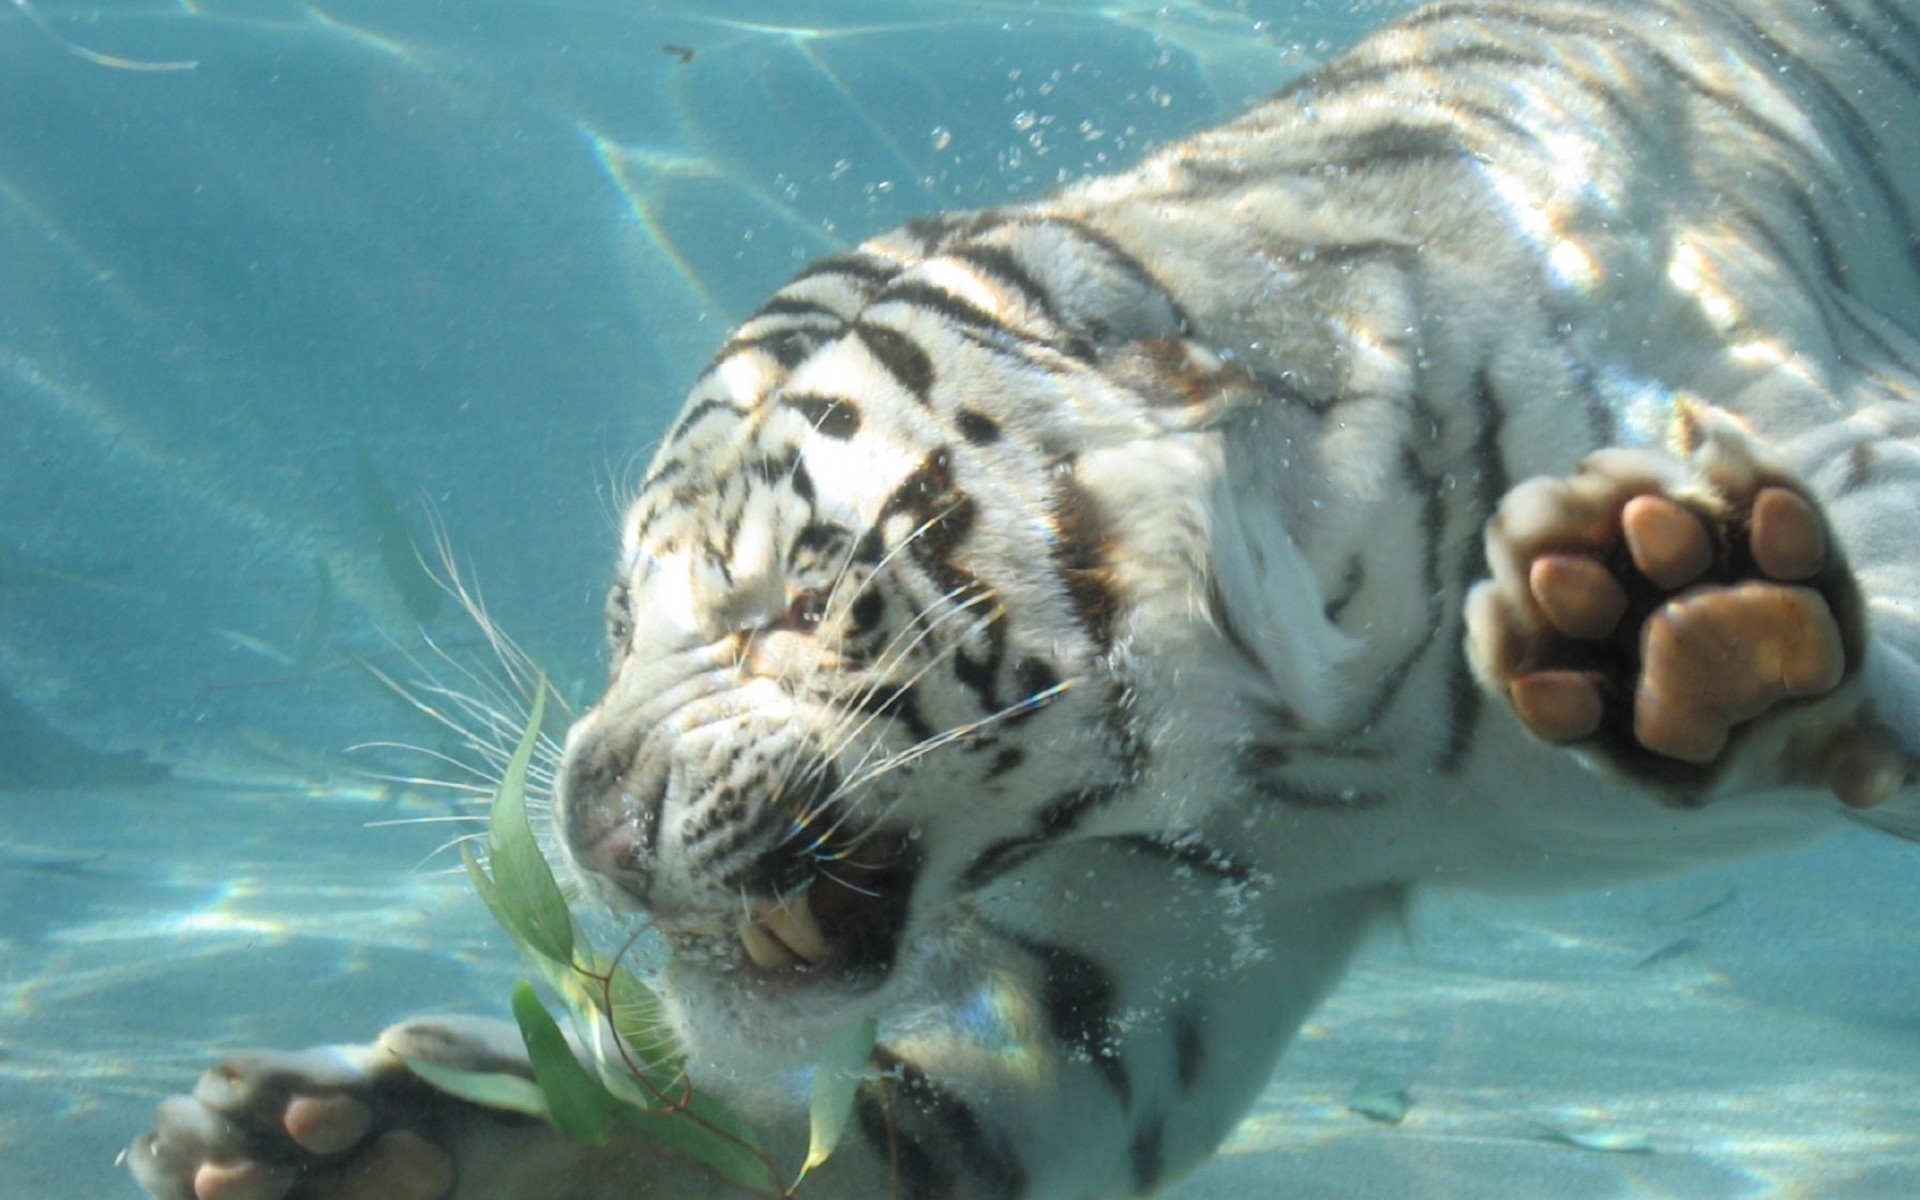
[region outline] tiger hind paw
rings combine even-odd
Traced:
[[[1546,742],[1587,746],[1630,775],[1691,790],[1715,771],[1730,748],[1777,711],[1814,704],[1841,691],[1861,662],[1863,636],[1858,591],[1817,502],[1733,417],[1706,407],[1687,414],[1688,458],[1643,449],[1609,449],[1590,455],[1570,477],[1533,479],[1509,491],[1486,529],[1490,576],[1468,597],[1467,653],[1481,685],[1505,700],[1525,728]],[[1850,803],[1872,803],[1888,782],[1858,765],[1863,744],[1855,731],[1836,730],[1811,770]],[[1786,774],[1808,774],[1801,766],[1782,764]]]

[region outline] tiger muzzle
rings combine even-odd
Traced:
[[[760,977],[834,979],[854,986],[886,977],[896,956],[919,872],[920,856],[911,837],[862,826],[831,806],[841,780],[831,765],[810,773],[805,783],[770,795],[704,797],[700,805],[678,800],[669,763],[628,759],[601,745],[581,744],[568,757],[555,815],[569,857],[611,905],[644,910],[677,957],[751,972]],[[679,808],[728,814],[692,823],[676,817]]]

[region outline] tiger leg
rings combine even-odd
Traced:
[[[1887,800],[1907,778],[1907,758],[1876,724],[1863,689],[1855,687],[1868,645],[1862,596],[1819,498],[1731,416],[1705,407],[1688,415],[1689,458],[1642,449],[1609,449],[1590,455],[1571,477],[1530,480],[1509,492],[1486,531],[1490,576],[1468,598],[1468,655],[1477,676],[1539,739],[1588,749],[1616,768],[1690,805],[1718,781],[1723,765],[1752,747],[1743,784],[1824,786],[1852,808],[1868,808]]]
[[[978,923],[951,936],[951,969],[925,1007],[899,1014],[875,1055],[879,1082],[863,1088],[845,1141],[799,1193],[815,1200],[1050,1200],[1150,1195],[1206,1159],[1257,1097],[1286,1043],[1341,975],[1354,948],[1401,902],[1398,888],[1374,889],[1262,905],[1261,881],[1137,838],[1119,843],[1082,842],[1059,848],[1028,881],[1050,880],[1049,897],[1099,877],[1156,921],[1134,921],[1131,911],[1099,904],[1037,929],[1018,889],[980,897]],[[167,1099],[126,1157],[136,1181],[155,1200],[704,1200],[745,1194],[686,1162],[630,1140],[589,1147],[530,1119],[476,1107],[425,1087],[398,1059],[397,1053],[464,1070],[530,1074],[516,1028],[503,1022],[449,1016],[402,1022],[371,1045],[237,1056],[207,1072],[193,1095]],[[806,1144],[806,1112],[780,1106],[755,1111],[757,1126],[776,1160],[793,1163]]]
[[[168,1098],[156,1110],[153,1129],[130,1146],[125,1160],[136,1181],[155,1200],[579,1200],[638,1200],[645,1197],[714,1194],[716,1187],[692,1188],[682,1168],[616,1141],[596,1148],[563,1137],[541,1122],[464,1103],[426,1086],[401,1063],[401,1054],[458,1069],[530,1075],[516,1027],[501,1021],[437,1016],[396,1024],[371,1045],[325,1047],[290,1053],[255,1052],[235,1056],[206,1071],[191,1095]]]

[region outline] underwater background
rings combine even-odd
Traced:
[[[517,970],[446,851],[477,784],[444,723],[493,657],[479,627],[439,586],[450,567],[577,705],[601,679],[601,609],[619,510],[682,393],[732,323],[806,261],[927,211],[997,204],[1135,161],[1145,149],[1230,115],[1409,4],[1329,0],[1139,2],[854,0],[147,0],[0,3],[0,1198],[134,1197],[113,1159],[157,1101],[229,1049],[357,1038],[421,1009],[499,1009]],[[1258,1114],[1180,1197],[1888,1197],[1920,1196],[1920,853],[1861,834],[1789,857],[1601,895],[1522,904],[1438,899],[1364,962],[1292,1053]]]

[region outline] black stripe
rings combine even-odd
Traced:
[[[1154,1191],[1160,1182],[1164,1169],[1163,1147],[1165,1128],[1165,1117],[1157,1112],[1148,1116],[1137,1128],[1129,1148],[1129,1163],[1134,1192],[1143,1195]]]
[[[1796,288],[1818,308],[1828,337],[1837,340],[1838,335],[1831,322],[1825,302],[1826,289],[1817,285],[1785,238],[1758,213],[1738,200],[1728,199],[1728,210],[1743,228],[1742,232],[1760,242],[1770,251],[1770,256],[1791,278]],[[1847,291],[1846,265],[1837,252],[1839,239],[1833,236],[1807,196],[1790,177],[1781,175],[1784,184],[1782,194],[1795,220],[1801,227],[1802,241],[1811,242],[1817,261],[1817,269],[1827,286],[1836,291]]]
[[[1473,153],[1457,123],[1441,121],[1427,126],[1398,122],[1370,127],[1359,133],[1307,144],[1301,157],[1274,163],[1265,169],[1271,174],[1288,173],[1301,174],[1357,172],[1391,166],[1430,166],[1454,164],[1472,159]],[[1247,163],[1237,155],[1222,160],[1192,159],[1182,164],[1204,191],[1224,186],[1244,186],[1250,175]]]
[[[1562,327],[1556,323],[1551,335],[1560,353],[1565,373],[1580,402],[1591,444],[1597,446],[1613,444],[1620,436],[1615,410],[1595,378],[1592,367],[1574,341],[1575,334],[1571,326]]]
[[[1562,88],[1576,91],[1606,110],[1624,126],[1644,133],[1647,128],[1642,114],[1606,86],[1587,79],[1561,61],[1485,42],[1438,49],[1424,48],[1411,57],[1387,60],[1339,61],[1323,71],[1295,82],[1283,95],[1305,90],[1316,104],[1369,87],[1393,82],[1397,77],[1417,71],[1444,70],[1452,68],[1498,68],[1536,72],[1554,77]],[[1508,113],[1449,96],[1448,107],[1474,115],[1481,122],[1528,143],[1538,144],[1538,134]],[[1497,72],[1487,72],[1487,78],[1500,78]]]
[[[782,395],[780,403],[799,412],[815,431],[825,437],[837,440],[848,440],[859,430],[861,423],[860,410],[852,400],[807,393]]]
[[[891,284],[873,300],[873,306],[895,303],[913,305],[933,312],[961,327],[1010,334],[1002,322],[996,317],[965,299],[945,290],[919,280],[907,280]]]
[[[1785,73],[1785,80],[1810,90],[1837,123],[1839,138],[1863,167],[1906,250],[1910,266],[1920,272],[1920,258],[1916,258],[1915,220],[1904,196],[1885,171],[1883,146],[1852,99],[1825,77],[1819,68],[1744,15],[1726,11],[1721,14],[1722,20],[1740,30],[1756,48],[1756,57],[1779,70],[1783,59],[1799,69]],[[1837,242],[1823,236],[1819,245],[1830,277],[1838,282],[1845,265],[1838,261]],[[1802,188],[1789,189],[1799,207],[1811,203]],[[1811,228],[1821,228],[1809,211],[1803,217]],[[1906,76],[1910,88],[1915,80]],[[1678,19],[1681,15],[1666,7]],[[1873,43],[1861,33],[1862,40]]]
[[[1201,873],[1222,881],[1240,884],[1251,883],[1259,874],[1252,865],[1219,848],[1194,838],[1168,840],[1145,834],[1118,835],[1110,841],[1130,852],[1159,859],[1169,864]]]
[[[1477,429],[1471,457],[1476,474],[1473,495],[1475,503],[1469,527],[1475,535],[1464,538],[1454,594],[1463,598],[1474,582],[1487,574],[1482,540],[1479,534],[1513,484],[1501,440],[1504,423],[1505,401],[1497,394],[1487,368],[1478,371],[1471,395]],[[1462,636],[1453,638],[1456,648],[1450,663],[1448,683],[1448,735],[1435,766],[1444,774],[1457,774],[1471,751],[1483,712],[1484,697],[1465,655]]]
[[[1446,587],[1439,564],[1439,551],[1448,514],[1441,480],[1426,468],[1412,444],[1402,450],[1402,472],[1419,507],[1420,539],[1423,548],[1421,577],[1428,610],[1421,637],[1400,659],[1384,670],[1373,694],[1342,732],[1347,736],[1371,732],[1399,695],[1417,664],[1435,644],[1444,618],[1440,606]],[[1414,429],[1440,429],[1441,421],[1424,401],[1415,398]]]
[[[800,271],[794,278],[794,283],[824,275],[836,275],[858,284],[869,286],[856,289],[865,292],[877,289],[895,278],[903,268],[900,264],[866,251],[856,250],[851,252],[824,257],[814,261]]]
[[[997,840],[977,855],[960,876],[956,886],[963,892],[977,890],[1021,866],[1045,849],[1048,844],[1046,840],[1028,836],[1016,836]]]
[[[729,339],[715,355],[711,366],[717,366],[740,353],[755,351],[769,354],[783,371],[791,371],[828,340],[838,333],[841,326],[837,323],[833,328],[824,330],[804,327],[787,328]]]
[[[1248,782],[1253,793],[1263,799],[1272,800],[1287,806],[1314,810],[1351,812],[1371,810],[1388,804],[1391,798],[1387,795],[1348,787],[1331,790],[1265,777],[1251,777]]]
[[[962,407],[958,412],[955,419],[958,430],[966,441],[977,446],[989,445],[999,441],[1002,435],[999,425],[985,414],[971,407]]]
[[[1916,55],[1920,55],[1920,24],[1903,12],[1889,0],[1865,0],[1875,15],[1893,27],[1894,33],[1913,48]],[[1901,72],[1903,77],[1920,74],[1920,69],[1909,66]],[[1893,53],[1889,48],[1889,56]]]
[[[794,495],[811,508],[817,496],[817,491],[803,456],[797,450],[792,453],[785,477],[785,486],[791,489]]]
[[[1049,555],[1068,595],[1076,620],[1099,654],[1106,654],[1112,647],[1122,600],[1115,583],[1109,552],[1109,524],[1091,494],[1080,482],[1070,462],[1062,462],[1053,467],[1054,481],[1049,506],[1051,533]]]
[[[1206,1041],[1202,1029],[1205,1016],[1184,1006],[1174,1012],[1170,1020],[1170,1032],[1173,1040],[1176,1083],[1182,1093],[1190,1093],[1199,1082],[1205,1066]]]
[[[1027,1190],[1028,1178],[1017,1152],[995,1133],[990,1122],[984,1121],[969,1102],[937,1082],[916,1065],[879,1046],[873,1053],[873,1064],[892,1080],[895,1097],[891,1142],[901,1168],[902,1183],[908,1182],[909,1159],[915,1159],[913,1171],[925,1191],[908,1194],[947,1199],[955,1194],[953,1167],[966,1171],[975,1185],[964,1194],[990,1200],[1019,1197]],[[882,1151],[888,1149],[888,1135],[883,1123],[880,1139],[874,1139]]]
[[[941,252],[954,240],[977,237],[1008,222],[1007,215],[997,210],[985,210],[977,212],[942,213],[911,219],[901,228],[901,232],[919,242],[922,252],[929,256]]]
[[[736,421],[747,415],[745,410],[729,402],[717,399],[708,398],[691,405],[677,419],[665,438],[665,444],[670,446],[682,440],[694,427],[708,416],[716,412],[728,412]]]
[[[749,327],[758,321],[770,318],[820,318],[833,323],[843,323],[847,315],[840,310],[813,299],[780,292],[769,299],[743,323],[743,327]]]
[[[1826,177],[1821,160],[1784,128],[1766,119],[1735,94],[1712,86],[1657,44],[1628,27],[1605,18],[1523,11],[1503,6],[1444,4],[1429,7],[1400,23],[1397,28],[1414,31],[1468,20],[1480,26],[1477,37],[1500,37],[1500,24],[1555,36],[1631,45],[1658,69],[1774,145],[1797,165],[1783,193],[1808,229],[1829,277],[1842,282],[1846,265],[1838,258],[1839,239],[1832,237],[1806,202],[1806,181]],[[1811,92],[1805,104],[1823,109],[1832,118],[1833,134],[1860,163],[1915,270],[1920,272],[1920,241],[1906,199],[1887,176],[1878,139],[1850,100],[1803,60],[1746,18],[1723,13],[1720,23],[1731,36],[1745,35],[1749,56],[1759,71],[1778,58],[1787,58],[1803,68],[1789,77]],[[1350,60],[1294,82],[1282,96],[1308,91],[1317,99],[1371,83],[1388,83],[1400,72],[1483,62],[1547,71],[1570,78],[1584,93],[1613,112],[1627,127],[1645,131],[1639,114],[1609,89],[1591,85],[1552,60],[1482,43],[1424,50],[1418,58]],[[1492,119],[1532,142],[1538,136],[1498,114],[1481,112],[1478,119]],[[1689,13],[1656,4],[1654,10],[1682,22]]]
[[[916,742],[924,741],[934,735],[934,730],[920,710],[916,694],[911,683],[883,684],[862,689],[851,703],[860,712],[898,721],[908,736]]]
[[[1051,701],[1051,697],[1043,699],[1043,694],[1058,695],[1051,691],[1060,684],[1060,673],[1052,663],[1036,656],[1025,656],[1015,663],[1013,671],[1018,697],[1015,703],[1032,702],[1032,706],[1023,711],[1009,715],[1006,719],[1007,725],[1016,726],[1029,720]]]
[[[1806,179],[1821,176],[1820,163],[1781,127],[1760,116],[1731,93],[1711,87],[1666,50],[1623,23],[1603,16],[1547,14],[1479,3],[1443,3],[1421,9],[1400,24],[1400,29],[1415,30],[1438,24],[1449,24],[1465,19],[1473,21],[1502,22],[1554,36],[1600,45],[1615,44],[1632,46],[1664,74],[1693,93],[1717,103],[1725,113],[1797,159]]]
[[[974,890],[1011,871],[1072,831],[1088,817],[1126,793],[1118,783],[1072,789],[1053,798],[1035,818],[1029,832],[997,840],[986,847],[961,874],[958,885],[962,891]]]
[[[999,934],[1040,960],[1044,974],[1040,1002],[1052,1038],[1084,1055],[1116,1098],[1123,1110],[1130,1108],[1133,1087],[1119,1044],[1121,1032],[1114,1017],[1119,991],[1113,975],[1096,960],[1064,945],[1032,940],[1000,928]]]
[[[1174,325],[1168,332],[1184,335],[1191,333],[1196,325],[1171,292],[1143,263],[1111,236],[1079,219],[1056,214],[1052,214],[1022,222],[1023,226],[1034,228],[1055,228],[1064,230],[1095,248],[1141,288],[1153,294],[1170,312]]]
[[[1880,357],[1909,374],[1920,375],[1920,363],[1911,358],[1906,346],[1895,344],[1878,324],[1853,309],[1842,307],[1835,314]],[[1885,380],[1875,379],[1885,391]]]
[[[668,458],[658,462],[656,466],[648,473],[642,483],[642,491],[646,491],[669,481],[683,473],[688,468],[687,460],[680,458]]]
[[[1323,611],[1328,622],[1337,624],[1339,617],[1363,587],[1366,581],[1366,573],[1363,558],[1357,554],[1349,559],[1337,590],[1326,601]]]
[[[1264,666],[1250,641],[1244,636],[1233,616],[1217,576],[1209,577],[1206,601],[1208,619],[1222,638],[1237,655],[1257,669],[1264,670]]]
[[[947,252],[949,256],[969,265],[990,284],[1018,295],[1024,304],[1050,322],[1058,324],[1047,290],[1030,274],[1013,250],[1006,246],[974,243],[955,247]]]
[[[929,404],[935,376],[933,363],[926,351],[910,336],[888,326],[863,321],[855,325],[855,332],[871,355],[913,399],[923,405]]]
[[[998,693],[999,672],[1004,664],[1009,620],[1003,607],[995,603],[992,589],[955,561],[961,546],[971,534],[978,517],[978,503],[956,484],[952,471],[953,457],[950,448],[941,446],[926,456],[885,501],[873,530],[880,531],[895,517],[904,516],[913,523],[914,531],[904,545],[911,560],[956,607],[975,608],[989,615],[968,635],[984,639],[984,648],[977,654],[960,645],[952,651],[949,667],[953,678],[974,693],[981,712],[994,713],[1005,707]]]
[[[1019,767],[1025,759],[1025,750],[1018,746],[1001,746],[998,751],[984,778],[991,780]]]
[[[1852,13],[1843,11],[1839,3],[1811,6],[1811,11],[1824,16],[1839,30],[1865,46],[1869,54],[1889,73],[1895,76],[1911,90],[1920,92],[1920,69],[1896,53]],[[1880,13],[1892,22],[1901,19],[1891,12],[1884,11]],[[1907,32],[1912,33],[1914,29],[1909,24]]]

